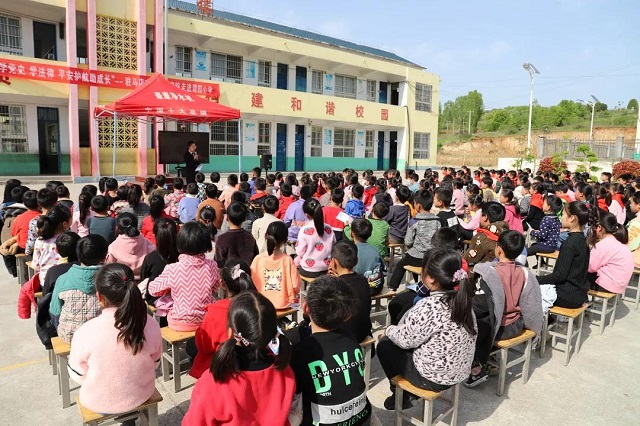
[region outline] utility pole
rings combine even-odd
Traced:
[[[468,130],[468,134],[471,135],[471,118],[472,112],[470,109],[469,114]]]

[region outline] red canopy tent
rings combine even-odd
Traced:
[[[240,110],[213,102],[190,93],[176,86],[166,79],[162,74],[155,73],[135,90],[109,105],[96,107],[94,114],[95,118],[114,118],[113,173],[115,176],[116,141],[117,129],[117,119],[121,117],[134,117],[140,119],[147,117],[153,117],[168,121],[178,120],[196,123],[207,123],[240,119]]]

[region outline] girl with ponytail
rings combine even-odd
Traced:
[[[91,202],[94,196],[91,192],[82,192],[79,197],[78,205],[73,214],[71,229],[71,231],[76,233],[81,237],[89,236],[89,222],[95,214],[91,207]]]
[[[48,211],[46,215],[39,217],[36,222],[38,238],[34,245],[32,266],[35,271],[40,273],[40,281],[43,282],[49,269],[60,262],[61,258],[56,249],[56,240],[58,236],[68,230],[71,224],[72,215],[70,210],[62,204],[57,204]]]
[[[145,216],[142,221],[141,232],[142,235],[153,244],[156,243],[154,231],[154,225],[155,221],[161,218],[172,219],[164,210],[165,208],[165,204],[164,197],[160,195],[152,195],[149,200],[149,215]]]
[[[422,281],[430,291],[430,295],[422,299],[407,312],[400,325],[387,327],[383,338],[378,343],[377,352],[382,368],[389,379],[400,373],[415,386],[429,391],[440,392],[468,378],[474,356],[477,329],[472,304],[475,286],[471,285],[463,268],[461,255],[455,250],[434,248],[425,255],[422,266]],[[395,396],[391,395],[384,403],[386,409],[391,410],[395,408]],[[404,409],[409,403],[408,395],[403,402]],[[458,291],[454,290],[455,286],[459,286]],[[396,392],[393,385],[392,392]]]
[[[212,250],[205,255],[210,259],[213,259],[215,254],[215,238],[217,234],[218,230],[215,225],[216,219],[217,217],[215,209],[209,205],[205,205],[197,214],[197,221],[204,224],[207,229],[212,245]]]
[[[187,342],[187,352],[193,360],[192,369],[188,372],[191,376],[197,379],[210,368],[212,357],[222,343],[228,339],[227,319],[232,300],[238,295],[248,291],[256,290],[251,278],[251,268],[243,261],[238,259],[228,260],[222,272],[221,288],[227,297],[214,302],[206,306],[206,312],[202,324],[196,332],[195,339]]]
[[[160,329],[158,323],[148,315],[142,296],[134,281],[133,271],[127,266],[115,263],[102,267],[95,276],[95,287],[102,310],[100,315],[84,324],[75,332],[72,342],[72,348],[69,358],[69,370],[71,377],[81,385],[79,398],[82,405],[95,412],[113,414],[128,412],[148,400],[155,391],[155,370],[162,354]]]
[[[588,205],[581,201],[576,201],[566,205],[563,210],[561,222],[562,228],[568,229],[568,237],[560,246],[558,258],[551,274],[539,276],[538,280],[540,284],[550,284],[555,286],[557,298],[554,304],[556,306],[573,309],[581,307],[587,300],[587,292],[589,288],[589,284],[586,279],[589,262],[589,248],[584,231],[585,226],[590,225],[592,231],[598,220],[598,211],[595,204]],[[586,194],[579,186],[576,198],[581,194]],[[588,186],[582,189],[592,188]]]
[[[300,228],[296,245],[296,254],[295,263],[298,267],[300,275],[311,278],[318,277],[327,273],[330,260],[331,260],[331,250],[335,240],[335,236],[331,227],[324,223],[324,217],[322,207],[319,202],[313,198],[309,198],[303,204],[302,209],[308,221]]]
[[[270,425],[282,425],[289,424],[288,417],[295,393],[296,384],[293,372],[289,366],[291,351],[290,343],[277,327],[277,316],[276,311],[268,299],[256,292],[245,292],[232,299],[227,322],[227,338],[217,351],[213,357],[209,371],[205,371],[197,382],[192,393],[190,407],[183,420],[183,424],[189,425],[212,424],[245,425],[251,424]]]
[[[137,218],[137,229],[140,230],[142,226],[143,219],[149,214],[150,210],[149,204],[142,201],[144,193],[140,185],[134,184],[128,188],[126,200],[129,204],[120,210],[120,214],[125,212],[134,214]]]
[[[116,230],[117,238],[109,246],[108,255],[105,263],[121,263],[128,266],[133,270],[136,280],[140,280],[140,274],[144,258],[155,250],[155,246],[141,235],[138,229],[138,219],[133,213],[124,212],[117,217],[116,226]]]
[[[587,278],[592,289],[619,294],[623,294],[633,274],[634,266],[634,256],[626,245],[628,241],[628,234],[626,228],[618,223],[615,215],[610,212],[601,217],[599,222],[592,231],[590,242],[591,250]]]
[[[251,275],[258,291],[270,300],[274,305],[276,309],[284,309],[295,302],[299,289],[300,277],[294,261],[285,253],[288,231],[286,225],[280,221],[275,221],[268,225],[266,232],[266,242],[267,250],[254,258],[251,267]]]

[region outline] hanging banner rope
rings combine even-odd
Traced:
[[[74,84],[123,89],[134,89],[143,84],[150,77],[118,72],[92,70],[49,64],[35,63],[4,58],[0,58],[0,81],[10,85],[9,78],[18,78],[69,84]],[[219,85],[214,83],[205,83],[198,81],[190,81],[168,78],[173,85],[193,94],[204,96],[208,98],[217,100],[220,94]]]

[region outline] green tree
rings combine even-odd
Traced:
[[[484,107],[482,95],[480,92],[473,90],[466,95],[457,97],[454,101],[446,101],[443,107],[439,119],[439,130],[458,131],[461,133],[467,133],[469,125],[469,114],[471,111],[471,132],[474,133],[477,129],[478,122],[484,112]]]
[[[638,100],[634,98],[632,100],[631,98],[627,105],[626,109],[636,111],[637,113],[638,109]]]
[[[595,107],[595,111],[598,112],[607,111],[608,107],[608,105],[604,103],[600,102],[596,102]]]

